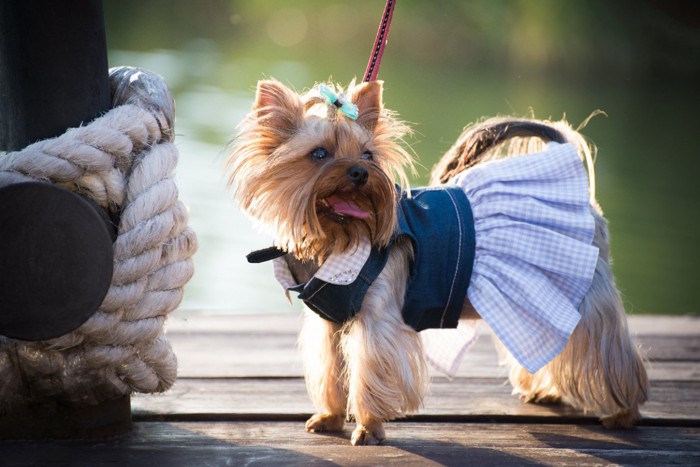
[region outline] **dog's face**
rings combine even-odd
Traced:
[[[254,219],[271,229],[278,245],[303,260],[321,260],[329,254],[346,250],[366,236],[376,246],[387,246],[396,226],[397,181],[406,185],[405,167],[412,167],[411,156],[398,144],[409,128],[382,107],[382,82],[351,84],[343,97],[357,106],[357,119],[353,120],[322,98],[317,87],[300,96],[276,81],[260,81],[257,88],[256,100],[251,111],[240,125],[229,160],[230,178],[238,204]]]

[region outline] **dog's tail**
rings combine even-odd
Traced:
[[[495,117],[466,127],[458,139],[434,168],[431,175],[431,184],[443,184],[466,169],[485,161],[541,151],[548,142],[570,143],[577,147],[579,154],[586,164],[589,175],[591,199],[595,194],[595,178],[593,163],[596,149],[576,130],[564,120],[556,122],[541,120],[506,117]],[[589,116],[579,128],[583,127],[593,117],[603,112],[597,111]]]

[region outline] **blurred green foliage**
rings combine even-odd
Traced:
[[[694,292],[700,277],[695,267],[700,259],[700,183],[700,165],[695,144],[700,104],[700,2],[652,0],[439,0],[399,0],[379,78],[385,81],[385,103],[414,125],[417,136],[410,142],[421,164],[415,183],[426,183],[429,169],[458,136],[463,126],[484,116],[508,114],[566,118],[576,126],[598,108],[608,114],[594,119],[583,132],[598,146],[597,193],[610,221],[615,269],[629,311],[640,313],[700,313],[700,301]],[[127,58],[132,63],[111,63],[145,66],[166,76],[178,99],[178,120],[188,127],[187,136],[223,148],[252,99],[256,80],[272,76],[300,90],[331,77],[343,83],[363,74],[384,2],[377,0],[229,0],[105,0],[105,13],[111,61]]]
[[[392,53],[425,65],[449,66],[466,71],[486,67],[507,71],[525,68],[534,72],[554,73],[571,78],[625,78],[630,71],[640,80],[658,80],[666,78],[695,79],[700,71],[700,5],[695,1],[611,0],[566,1],[562,0],[399,0],[395,15],[395,24],[390,36]],[[120,49],[133,50],[186,47],[192,39],[205,37],[215,41],[225,55],[257,44],[261,53],[269,53],[272,45],[269,28],[275,24],[284,28],[277,34],[298,36],[298,27],[305,29],[300,40],[284,45],[289,56],[319,59],[334,51],[348,57],[362,59],[369,50],[383,4],[380,0],[333,1],[323,0],[197,0],[106,0],[105,11],[109,26],[118,22],[122,27],[110,30],[111,45]],[[129,34],[126,23],[140,34]]]

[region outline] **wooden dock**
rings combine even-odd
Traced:
[[[648,355],[652,389],[639,426],[631,430],[605,430],[594,418],[563,406],[522,404],[510,391],[503,369],[497,366],[497,359],[488,330],[482,334],[462,365],[458,377],[452,382],[435,374],[431,393],[419,414],[387,424],[387,441],[381,446],[350,446],[351,423],[341,434],[315,434],[304,432],[304,422],[313,412],[301,375],[301,360],[295,346],[300,317],[297,313],[248,316],[229,316],[179,313],[170,319],[167,333],[179,359],[179,380],[168,393],[157,395],[137,395],[132,398],[133,431],[124,437],[98,441],[0,441],[0,465],[150,465],[159,466],[248,465],[472,465],[700,465],[700,317],[631,317],[630,326]]]

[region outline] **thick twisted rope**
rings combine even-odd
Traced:
[[[163,333],[164,319],[181,303],[183,288],[193,274],[192,256],[197,248],[196,235],[187,226],[187,210],[179,200],[173,176],[179,153],[172,142],[173,100],[160,77],[129,68],[120,68],[110,73],[115,108],[88,125],[71,129],[59,137],[38,142],[20,151],[0,156],[0,186],[29,181],[51,183],[87,197],[119,219],[118,236],[114,244],[114,268],[111,286],[99,310],[77,330],[58,338],[37,342],[20,341],[0,336],[0,409],[28,401],[52,398],[75,404],[94,404],[135,392],[153,393],[167,390],[176,379],[177,360]]]

